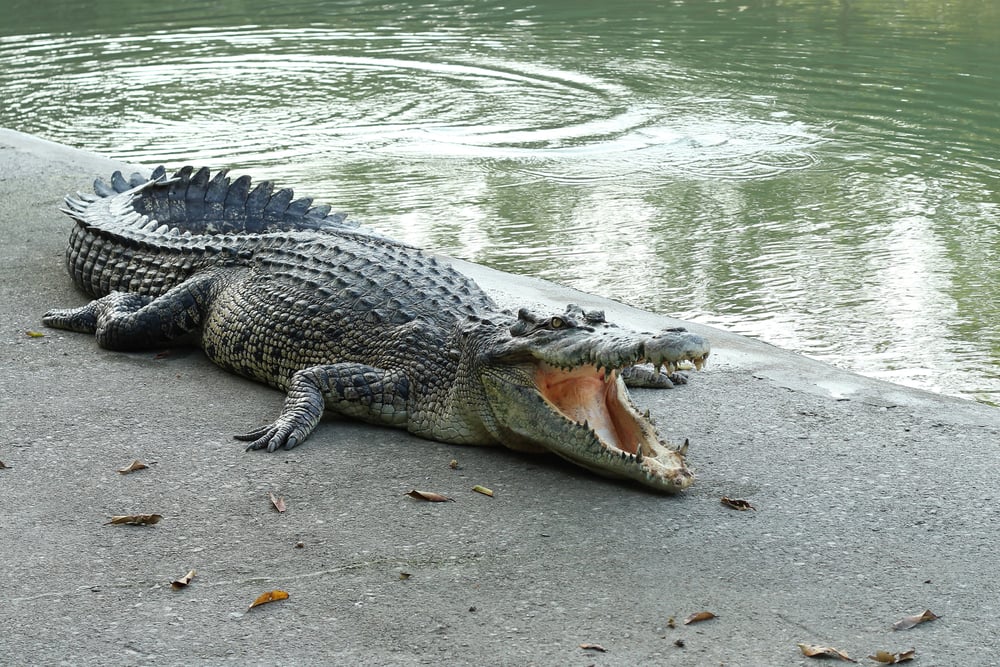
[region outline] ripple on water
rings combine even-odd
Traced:
[[[753,178],[811,166],[818,135],[796,121],[748,117],[736,104],[681,96],[667,104],[639,100],[620,84],[574,71],[515,61],[417,58],[435,54],[433,34],[416,40],[320,30],[231,29],[130,36],[70,37],[38,36],[26,41],[6,39],[0,57],[21,72],[9,114],[21,116],[43,134],[73,133],[72,139],[125,159],[174,162],[213,157],[213,163],[250,164],[293,157],[322,159],[323,151],[378,152],[386,158],[508,160],[532,164],[558,163],[560,168],[529,170],[537,178],[602,179],[640,175],[654,183],[677,172],[704,178]],[[59,100],[66,123],[52,122],[47,101]],[[362,49],[368,56],[347,55]]]

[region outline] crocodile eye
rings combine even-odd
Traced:
[[[549,322],[551,329],[559,329],[565,327],[565,322],[562,318],[558,317],[552,317]]]

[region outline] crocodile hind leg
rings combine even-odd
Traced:
[[[247,450],[266,449],[270,453],[280,448],[291,449],[306,439],[318,424],[325,409],[347,416],[386,426],[405,426],[408,418],[407,405],[409,394],[409,382],[402,374],[389,372],[359,363],[343,362],[335,364],[316,366],[297,371],[289,380],[286,398],[281,414],[273,423],[243,435],[236,435],[237,440],[250,441]]]
[[[43,325],[83,333],[93,333],[100,347],[120,351],[141,350],[173,343],[199,329],[203,318],[202,306],[209,290],[211,277],[191,278],[157,298],[132,293],[114,292],[78,308],[49,310],[42,318]]]

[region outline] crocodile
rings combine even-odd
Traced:
[[[647,412],[639,412],[626,386],[668,387],[683,377],[678,366],[700,368],[711,351],[707,340],[680,328],[641,333],[607,322],[603,312],[570,305],[561,313],[503,310],[477,284],[442,259],[358,226],[341,215],[266,180],[253,185],[248,176],[230,177],[227,170],[184,167],[171,176],[160,166],[150,176],[113,174],[109,183],[97,178],[93,193],[66,196],[64,211],[74,220],[65,261],[75,285],[94,299],[82,307],[50,310],[42,318],[46,326],[95,335],[100,347],[128,352],[182,344],[199,345],[210,360],[227,370],[286,392],[284,406],[274,421],[236,437],[248,443],[246,450],[292,448],[306,440],[326,412],[402,429],[421,437],[454,444],[503,445],[517,451],[553,453],[604,476],[630,479],[662,492],[677,492],[691,485],[694,475],[685,463],[687,441],[680,447],[662,442]]]

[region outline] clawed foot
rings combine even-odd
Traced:
[[[665,374],[668,382],[670,382],[674,385],[682,385],[688,383],[688,374],[684,372],[678,371],[672,372],[674,373]]]
[[[272,423],[243,435],[234,436],[239,440],[250,441],[246,451],[266,448],[271,453],[280,448],[291,449],[305,440],[320,422],[324,408],[324,398],[309,370],[295,373],[290,382],[290,386],[280,417]]]
[[[268,452],[272,453],[280,448],[291,449],[298,445],[309,433],[301,426],[297,427],[293,424],[285,423],[280,419],[276,422],[245,434],[233,436],[238,440],[245,441],[251,441],[245,451],[257,450],[266,448]]]
[[[97,301],[94,301],[84,307],[65,309],[52,309],[45,313],[42,318],[43,325],[53,328],[67,330],[82,333],[95,334],[97,327],[97,319],[99,311]]]
[[[688,374],[678,371],[668,373],[655,369],[649,365],[627,367],[620,371],[620,375],[627,386],[635,388],[671,388],[677,385],[686,384],[688,380]]]

